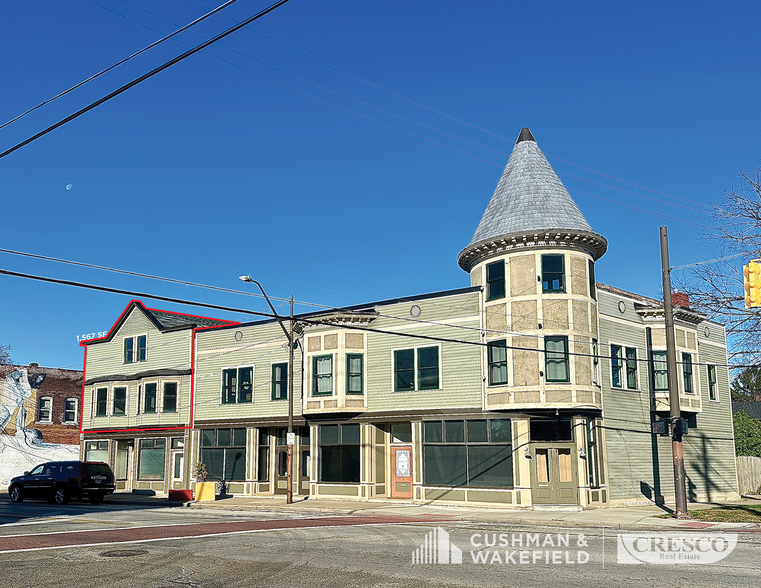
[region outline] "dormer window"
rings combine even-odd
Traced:
[[[147,353],[147,335],[141,335],[136,337],[124,338],[124,363],[133,363],[146,361]]]

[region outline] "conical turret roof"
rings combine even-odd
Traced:
[[[540,149],[529,129],[523,128],[499,182],[470,243],[460,254],[458,259],[461,266],[467,271],[484,255],[491,251],[509,248],[509,244],[526,246],[530,240],[533,244],[546,243],[548,238],[552,241],[559,239],[587,250],[596,259],[603,255],[607,247],[606,239],[594,232]]]

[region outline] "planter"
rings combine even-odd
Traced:
[[[215,501],[216,486],[216,482],[197,482],[195,485],[195,501]]]
[[[188,502],[193,500],[193,490],[183,489],[181,490],[169,490],[168,495],[168,499],[171,501]]]

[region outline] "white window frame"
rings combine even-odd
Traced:
[[[512,386],[513,382],[512,378],[513,374],[513,370],[510,368],[513,366],[512,357],[512,350],[511,346],[512,342],[511,338],[506,336],[488,340],[484,348],[484,364],[486,368],[485,372],[484,380],[487,388],[502,388]],[[490,384],[490,377],[489,348],[489,344],[495,343],[499,341],[505,341],[505,350],[507,367],[507,382],[502,384]]]
[[[337,360],[339,355],[337,351],[332,350],[315,352],[308,356],[308,363],[309,377],[308,381],[309,397],[317,399],[329,399],[337,396],[338,392],[337,371],[338,364]],[[314,379],[315,374],[314,369],[314,359],[320,357],[327,357],[331,356],[331,375],[332,385],[330,394],[315,394]]]
[[[239,365],[234,365],[220,368],[220,406],[229,405],[237,405],[239,404],[252,405],[254,401],[254,390],[255,366],[252,364],[243,364]],[[251,402],[240,402],[240,383],[239,370],[249,368],[251,369],[251,376],[252,398]],[[235,393],[236,401],[233,403],[228,403],[224,402],[224,371],[236,369],[236,388]]]
[[[710,402],[720,402],[719,392],[718,385],[718,372],[717,365],[713,364],[707,364],[706,369],[708,392],[708,398]],[[714,372],[716,376],[716,380],[714,386],[715,398],[711,398],[711,387],[710,372],[710,368],[714,368]]]
[[[608,341],[608,347],[609,351],[608,356],[609,364],[610,388],[613,390],[621,390],[641,392],[641,383],[639,349],[637,346],[627,345],[613,341]],[[622,365],[621,369],[623,374],[621,381],[623,386],[617,387],[613,385],[613,364],[612,347],[614,346],[621,348],[622,352],[622,358],[621,356]],[[633,349],[635,353],[636,388],[632,388],[628,387],[628,371],[626,352],[627,349]]]
[[[700,397],[699,378],[696,378],[696,369],[695,353],[678,349],[677,365],[679,376],[679,384],[680,394],[686,397]],[[684,355],[689,355],[690,357],[692,391],[688,393],[685,389],[684,382]]]
[[[41,423],[52,424],[53,406],[53,398],[49,396],[38,397],[37,408],[37,418],[36,422]],[[44,400],[49,400],[50,402],[48,410],[48,419],[41,419],[41,405]]]
[[[405,346],[391,349],[391,390],[395,393],[430,392],[443,390],[443,357],[441,343],[430,345],[420,345],[412,347]],[[428,388],[420,389],[419,383],[418,350],[433,347],[438,348],[438,388]],[[413,390],[402,390],[400,391],[396,389],[396,366],[395,353],[398,351],[405,351],[408,350],[413,350],[414,354],[414,380],[415,386]],[[510,376],[510,370],[508,370],[508,379]]]
[[[143,333],[136,335],[122,338],[122,365],[130,365],[136,363],[142,363],[148,361],[148,355],[147,351],[148,343],[148,333]],[[138,359],[138,341],[139,337],[145,337],[146,343],[146,355],[145,359],[141,360]],[[125,348],[125,342],[130,339],[133,341],[132,346],[133,359],[130,363],[126,361]]]
[[[63,424],[77,424],[79,420],[79,398],[64,398]],[[66,403],[71,402],[72,400],[74,403],[74,420],[66,420]]]
[[[117,417],[126,417],[129,415],[130,387],[128,383],[113,383],[109,388],[109,393],[107,393],[107,415]],[[117,415],[114,411],[114,405],[115,397],[114,392],[116,388],[125,388],[125,406],[124,413]]]
[[[109,403],[111,398],[110,387],[109,385],[101,385],[95,384],[92,389],[92,418],[103,418],[109,416]],[[98,412],[98,390],[106,389],[106,404],[104,413],[99,415]]]
[[[157,396],[160,396],[160,403],[157,397],[157,413],[178,414],[181,408],[180,404],[181,388],[179,380],[159,380],[159,387],[157,390]],[[174,411],[164,411],[164,405],[165,393],[164,389],[166,384],[172,384],[172,383],[176,384],[176,405]],[[151,415],[155,413],[147,413]]]

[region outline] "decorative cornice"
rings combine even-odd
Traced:
[[[375,311],[361,311],[359,312],[338,312],[315,316],[314,322],[298,322],[295,328],[298,332],[303,332],[328,326],[350,328],[353,326],[367,326],[377,317],[379,313]]]
[[[697,325],[704,321],[706,317],[704,314],[681,307],[675,305],[673,312],[674,319],[688,323]],[[660,321],[664,320],[664,311],[663,307],[655,307],[640,305],[635,303],[635,311],[642,317],[644,321],[651,322]]]
[[[127,374],[114,374],[85,379],[84,385],[88,385],[107,382],[113,382],[136,381],[144,378],[157,377],[163,377],[167,376],[171,377],[189,375],[193,374],[191,369],[178,370],[176,369],[154,369],[129,375]]]
[[[595,261],[604,255],[607,249],[607,239],[595,233],[575,230],[557,229],[550,230],[514,233],[483,240],[470,245],[461,251],[458,257],[458,263],[463,270],[470,272],[473,267],[484,260],[497,254],[512,252],[523,249],[533,249],[567,247],[581,250],[591,255]]]

